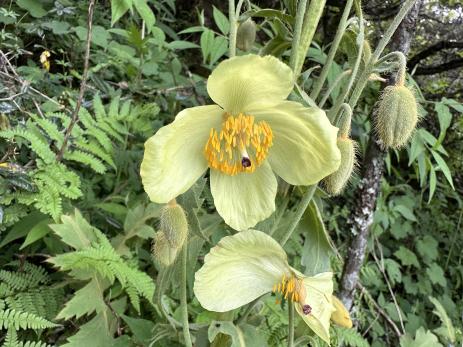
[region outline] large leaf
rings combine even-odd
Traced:
[[[79,318],[84,315],[88,315],[96,311],[98,313],[103,312],[107,307],[104,301],[103,293],[107,286],[107,281],[105,281],[98,276],[94,276],[92,280],[86,285],[75,292],[73,297],[66,303],[64,308],[58,313],[57,319],[63,319],[68,320],[73,317]]]
[[[299,225],[300,232],[304,235],[305,239],[301,262],[305,269],[304,273],[309,276],[312,276],[322,272],[329,271],[330,267],[330,256],[335,254],[333,246],[325,228],[321,215],[315,202],[313,200],[307,208]]]

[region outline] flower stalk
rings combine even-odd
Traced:
[[[298,3],[297,13],[296,17],[295,26],[293,37],[292,45],[291,49],[290,66],[293,71],[295,71],[298,57],[298,50],[300,43],[302,28],[304,21],[304,15],[306,11],[307,0],[300,0]],[[294,75],[294,78],[297,79],[297,75]]]
[[[348,0],[346,4],[336,33],[330,49],[325,63],[319,77],[315,82],[313,89],[310,96],[314,101],[316,101],[325,82],[329,71],[332,64],[342,38],[348,26],[348,17],[353,4],[353,0]],[[322,105],[319,106],[322,107]]]
[[[229,21],[230,25],[229,38],[229,57],[231,58],[235,56],[236,54],[236,49],[237,27],[237,22],[236,18],[235,1],[233,0],[229,0]]]
[[[288,328],[288,347],[294,347],[294,304],[293,306],[290,302],[288,305],[288,323],[289,321]]]
[[[317,188],[317,184],[310,186],[304,194],[297,208],[296,213],[287,231],[280,241],[280,246],[284,246],[289,239],[299,223],[313,196]]]
[[[377,62],[380,56],[391,39],[394,33],[406,15],[413,6],[416,0],[407,0],[401,8],[398,14],[394,19],[376,48],[371,57],[359,79],[355,87],[349,100],[349,104],[351,107],[353,109],[357,103],[368,80],[369,76]]]
[[[291,53],[296,55],[293,69],[294,73],[294,80],[296,81],[300,74],[302,69],[303,64],[305,60],[306,55],[311,43],[323,11],[325,4],[326,0],[314,0],[310,2],[308,9],[305,12],[303,25],[301,30],[300,41],[297,48],[295,52]]]
[[[181,304],[181,311],[183,334],[185,342],[185,346],[192,347],[192,343],[189,328],[188,314],[187,299],[187,268],[188,246],[188,242],[185,242],[182,249],[181,260],[181,294],[180,298]]]

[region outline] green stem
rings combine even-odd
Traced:
[[[307,0],[300,0],[298,4],[297,12],[294,31],[292,45],[291,49],[290,66],[294,72],[296,67],[298,56],[298,50],[301,37],[302,28],[304,20],[304,15],[306,11]],[[296,81],[297,76],[294,76]]]
[[[294,70],[293,68],[295,82],[299,76],[301,72],[304,61],[308,50],[310,46],[315,32],[322,14],[326,0],[311,0],[309,7],[305,14],[303,25],[301,33],[300,42],[298,47],[296,60]]]
[[[349,75],[353,72],[349,69],[338,75],[331,85],[322,98],[318,106],[320,107],[318,108],[323,108],[324,105],[333,91],[345,77],[349,76]]]
[[[331,45],[327,58],[320,75],[316,81],[310,96],[314,101],[316,101],[328,75],[329,71],[342,38],[347,28],[347,20],[354,0],[348,0],[346,4],[334,39]]]
[[[288,317],[289,321],[288,328],[288,347],[294,347],[294,305],[292,302],[288,301]]]
[[[274,222],[270,231],[269,230],[269,235],[272,236],[275,232],[279,225],[289,202],[289,197],[285,196],[283,199],[283,202],[282,202]]]
[[[183,333],[185,342],[185,346],[192,347],[192,343],[189,328],[188,316],[187,297],[187,267],[188,247],[188,243],[186,240],[182,248],[181,261],[181,294],[180,298],[181,310]]]
[[[384,56],[377,61],[376,65],[378,65],[388,60],[392,59],[396,60],[398,67],[396,82],[397,85],[402,86],[403,86],[405,82],[406,70],[406,65],[407,63],[405,55],[402,52],[398,51],[394,51]]]
[[[304,194],[297,208],[296,213],[286,233],[280,242],[283,247],[289,239],[299,223],[313,196],[317,188],[317,184],[310,186]]]
[[[360,4],[356,1],[356,12],[359,19],[359,35],[358,40],[359,44],[358,49],[358,53],[351,76],[346,86],[340,93],[333,106],[328,113],[328,116],[330,120],[336,119],[338,113],[341,108],[341,106],[344,102],[354,83],[358,74],[361,62],[363,58],[364,38],[364,28],[363,15]]]
[[[349,104],[353,110],[361,95],[375,64],[389,42],[392,36],[406,15],[412,7],[417,0],[406,0],[406,1],[380,41],[377,47],[373,53],[365,69],[361,75],[353,91],[349,101]]]
[[[343,137],[348,137],[350,133],[351,127],[352,114],[352,110],[348,104],[344,102],[341,106],[344,111],[343,116],[339,121],[339,124],[335,123],[334,124],[340,128],[340,136]]]
[[[236,54],[236,47],[237,25],[236,16],[235,1],[233,0],[229,0],[229,20],[230,24],[229,39],[229,56],[230,58],[235,56]]]

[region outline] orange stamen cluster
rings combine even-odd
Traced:
[[[272,292],[276,293],[280,293],[285,300],[289,300],[295,303],[301,303],[302,305],[302,300],[304,300],[304,288],[301,280],[294,276],[286,277],[288,276],[284,275],[281,282],[273,286]],[[281,302],[277,299],[276,302],[278,304]]]
[[[255,171],[267,157],[269,149],[272,145],[273,135],[271,128],[265,121],[256,122],[253,116],[240,113],[238,116],[225,115],[226,118],[219,133],[215,128],[211,128],[209,138],[205,146],[204,152],[210,168],[218,170],[229,175],[234,175],[244,172],[250,173]]]

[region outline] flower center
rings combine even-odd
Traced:
[[[210,168],[218,170],[229,175],[234,175],[244,172],[250,173],[255,171],[267,157],[269,148],[272,146],[273,134],[269,125],[264,121],[255,122],[254,116],[244,114],[240,113],[237,117],[225,113],[226,118],[219,133],[213,127],[210,131],[209,138],[205,146],[204,153]]]
[[[276,293],[280,293],[285,300],[289,300],[295,303],[300,303],[304,307],[309,305],[303,305],[303,301],[305,298],[305,288],[302,280],[293,275],[289,276],[283,275],[282,281],[278,283],[273,286],[272,292]],[[277,298],[277,305],[279,302]]]

